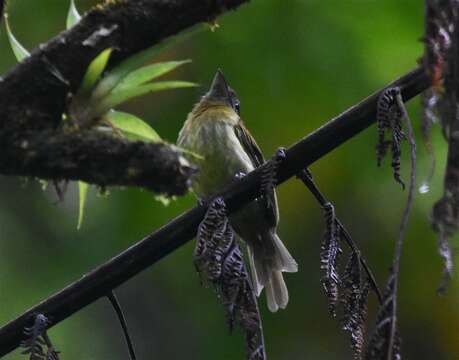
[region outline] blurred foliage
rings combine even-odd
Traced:
[[[288,1],[255,1],[219,19],[220,27],[216,32],[204,32],[164,53],[159,60],[190,58],[194,63],[178,70],[180,78],[202,84],[203,88],[136,99],[122,109],[148,120],[164,139],[174,141],[189,110],[208,85],[218,66],[241,97],[243,118],[268,158],[280,146],[287,146],[393,79],[414,67],[423,50],[419,40],[423,33],[423,6],[419,0],[352,0],[342,1],[294,0]],[[0,177],[0,323],[4,323],[143,237],[196,203],[191,194],[164,208],[148,192],[135,189],[111,189],[109,197],[88,197],[86,226],[77,233],[74,224],[78,209],[78,194],[74,183],[70,186],[63,203],[58,203],[53,190],[42,191],[39,182],[8,177]],[[240,334],[228,335],[222,310],[212,291],[201,288],[191,260],[193,244],[189,243],[117,290],[124,306],[140,358],[244,359],[243,339]],[[317,205],[299,181],[292,180],[279,188],[281,218],[280,235],[298,261],[300,272],[286,276],[291,296],[288,308],[275,314],[269,313],[261,300],[268,355],[270,359],[351,359],[347,336],[328,315],[326,300],[320,285],[319,252],[324,223]],[[438,159],[437,172],[430,192],[416,197],[403,257],[399,308],[404,356],[409,359],[459,359],[459,289],[457,277],[446,297],[437,297],[436,290],[441,273],[441,262],[436,252],[436,239],[427,220],[433,202],[441,196],[446,147],[436,127],[433,139]],[[338,215],[361,246],[382,285],[387,276],[398,226],[406,195],[393,180],[389,162],[378,170],[375,158],[376,128],[372,127],[314,165],[312,170],[320,187],[335,204]],[[52,329],[49,333],[65,359],[126,359],[126,351],[119,327],[107,301],[102,299]],[[64,28],[68,2],[60,0],[11,0],[10,22],[16,36],[26,48],[33,48]],[[3,28],[0,32],[0,73],[6,73],[15,63]],[[423,147],[419,146],[419,180],[428,176],[429,160]],[[419,118],[419,98],[410,103],[409,110],[414,121]],[[408,176],[408,149],[405,145],[402,166],[404,179]],[[96,1],[78,1],[78,9],[88,9]],[[375,301],[373,297],[370,303],[370,327],[374,319]],[[6,356],[7,360],[20,358],[19,351]]]

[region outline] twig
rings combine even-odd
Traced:
[[[404,240],[410,212],[412,207],[416,183],[416,145],[411,121],[405,107],[405,105],[399,87],[392,87],[387,89],[382,95],[388,102],[389,109],[391,113],[389,121],[391,125],[392,135],[397,131],[401,131],[402,126],[400,121],[402,117],[405,120],[411,152],[410,157],[411,163],[407,202],[405,206],[400,224],[398,235],[395,245],[393,261],[383,297],[383,302],[379,308],[376,327],[370,339],[366,354],[366,359],[381,359],[392,360],[400,358],[400,344],[401,340],[398,332],[397,319],[397,308],[400,271],[400,264]],[[395,139],[393,138],[392,142],[396,142],[398,148],[400,145],[400,138]],[[398,161],[400,157],[400,150],[396,154]]]
[[[404,209],[400,226],[398,237],[396,244],[393,267],[394,279],[392,312],[393,316],[390,340],[388,351],[387,359],[392,360],[392,352],[396,334],[397,324],[396,318],[397,310],[398,291],[400,272],[400,262],[404,240],[410,212],[413,204],[413,201],[416,184],[416,144],[412,124],[403,101],[401,93],[399,91],[395,98],[398,108],[402,111],[402,116],[405,121],[408,132],[407,137],[410,144],[410,160],[411,164],[410,171],[410,180],[408,190],[408,195],[406,205]]]
[[[107,296],[107,297],[111,304],[118,318],[123,331],[128,350],[130,356],[130,360],[136,360],[136,357],[134,348],[133,343],[129,334],[129,329],[128,331],[127,323],[123,311],[114,291],[111,291]]]
[[[48,313],[52,321],[48,326],[53,326],[101,297],[172,252],[195,236],[197,228],[205,213],[205,207],[197,206],[183,214],[114,258],[54,295],[46,299],[0,329],[0,356],[14,350],[23,338],[22,329],[31,323],[32,313]],[[375,122],[376,103],[381,91],[378,91],[360,103],[349,109],[291,147],[286,152],[286,159],[280,163],[277,180],[279,184],[292,177]],[[259,194],[260,182],[266,166],[271,166],[269,162],[235,183],[231,184],[221,193],[231,213],[254,199]],[[418,68],[396,80],[390,86],[399,86],[402,90],[403,96],[406,101],[429,87],[430,83],[422,68]]]

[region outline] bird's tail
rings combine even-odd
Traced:
[[[297,264],[284,245],[276,233],[268,232],[255,242],[250,242],[248,249],[250,261],[254,291],[255,291],[258,297],[264,287],[266,290],[267,304],[270,311],[275,312],[280,308],[284,309],[288,303],[289,297],[287,288],[283,278],[282,272],[297,272],[298,268]]]

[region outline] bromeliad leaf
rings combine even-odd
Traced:
[[[95,90],[93,95],[95,99],[100,99],[108,95],[126,76],[145,64],[147,61],[151,61],[154,57],[169,47],[174,45],[179,42],[187,39],[199,31],[206,29],[206,26],[198,25],[190,30],[173,37],[158,45],[155,45],[128,58],[110,71],[100,82]]]
[[[197,84],[191,82],[183,81],[161,81],[137,86],[115,90],[97,104],[94,105],[96,114],[103,114],[120,104],[128,100],[145,94],[164,90],[181,88],[185,88],[197,86]]]
[[[84,211],[89,186],[90,185],[82,181],[78,181],[79,191],[79,214],[77,228],[78,231],[81,227],[83,221]]]
[[[162,140],[160,136],[157,133],[151,126],[141,119],[131,114],[123,112],[115,111],[111,111],[107,114],[107,118],[113,126],[119,129],[129,137],[134,139],[152,142],[161,142]]]
[[[79,92],[82,96],[89,95],[105,69],[113,49],[111,48],[107,48],[100,53],[90,64],[83,79]]]
[[[66,28],[69,29],[79,22],[81,18],[81,16],[76,8],[74,0],[71,0],[70,2],[70,6],[68,11],[66,23]]]
[[[191,60],[185,60],[181,61],[174,61],[162,62],[149,65],[143,67],[139,69],[134,71],[126,76],[116,87],[113,92],[136,87],[159,77],[179,67],[184,64],[191,62]]]
[[[9,42],[14,54],[16,58],[19,62],[30,55],[30,52],[23,47],[13,34],[10,27],[7,14],[5,13],[4,19],[5,19],[6,30]]]

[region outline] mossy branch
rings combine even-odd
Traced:
[[[188,188],[189,178],[192,172],[187,169],[177,151],[164,145],[130,143],[122,139],[109,139],[106,135],[93,132],[87,140],[83,134],[68,134],[62,130],[62,115],[66,110],[69,94],[75,94],[91,61],[106,48],[113,48],[114,52],[108,68],[136,53],[152,46],[198,23],[211,21],[225,11],[236,8],[249,0],[196,1],[192,0],[142,0],[132,1],[109,1],[91,10],[73,27],[35,49],[29,56],[3,76],[0,83],[0,174],[40,177],[57,180],[66,179],[79,179],[103,186],[108,185],[126,185],[139,186],[171,194],[183,194]],[[101,155],[98,143],[111,145]],[[135,177],[128,169],[135,163]],[[129,165],[120,171],[120,163]],[[76,148],[70,149],[70,143]],[[128,160],[125,152],[131,156]],[[153,174],[152,168],[158,171]]]

